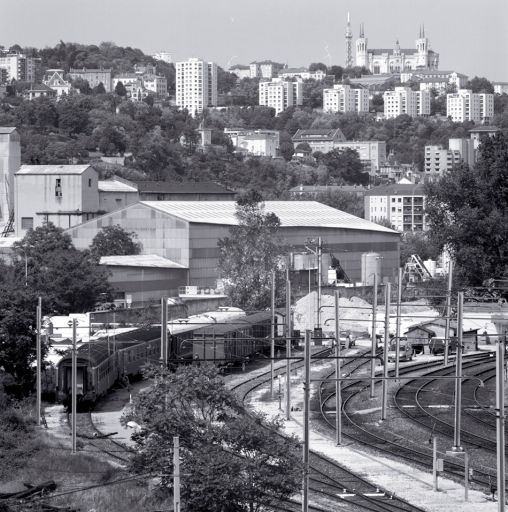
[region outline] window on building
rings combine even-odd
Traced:
[[[88,180],[88,187],[91,187],[92,185],[92,180],[90,177]]]
[[[61,178],[57,178],[56,180],[55,189],[55,196],[59,198],[62,197],[62,191],[61,182]]]
[[[25,230],[33,229],[33,217],[22,217],[21,220],[21,227],[24,231]]]

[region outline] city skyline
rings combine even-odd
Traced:
[[[354,42],[358,36],[360,23],[364,25],[370,48],[392,48],[398,38],[402,47],[413,48],[420,26],[424,24],[431,48],[440,54],[439,69],[452,69],[471,76],[484,76],[495,81],[508,81],[508,35],[505,29],[508,22],[508,3],[503,0],[488,0],[489,10],[470,0],[431,1],[410,6],[402,0],[379,1],[371,0],[346,1],[338,5],[329,0],[317,0],[310,11],[302,0],[279,0],[275,3],[261,0],[254,4],[224,0],[209,2],[198,0],[191,5],[160,0],[149,0],[140,12],[138,3],[133,0],[102,2],[91,0],[83,4],[56,0],[42,4],[27,0],[5,4],[0,22],[1,44],[8,46],[15,44],[40,48],[57,45],[59,41],[98,44],[102,41],[113,41],[119,45],[139,48],[148,54],[163,50],[171,53],[174,61],[195,57],[216,62],[224,68],[234,64],[246,64],[252,61],[268,59],[285,63],[292,67],[307,65],[312,62],[344,65],[347,13],[350,12]],[[52,18],[62,20],[80,20],[79,24],[73,23],[53,25],[48,35],[48,25],[39,21]],[[20,33],[16,19],[23,19],[24,31]],[[460,27],[455,36],[450,37],[451,29],[456,29],[460,20]]]

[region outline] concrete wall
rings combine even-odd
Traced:
[[[104,212],[111,212],[117,210],[135,203],[139,201],[139,197],[138,193],[134,192],[113,192],[99,191],[99,209]]]

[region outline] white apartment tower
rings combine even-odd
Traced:
[[[341,112],[356,112],[361,113],[369,111],[369,93],[367,89],[352,89],[350,85],[344,85],[336,84],[333,88],[323,89],[323,110],[330,113]]]
[[[176,106],[187,109],[192,116],[202,113],[205,108],[217,106],[217,64],[210,62],[206,62],[200,59],[194,58],[188,60],[176,63]]]
[[[476,94],[467,89],[459,89],[457,93],[447,94],[447,117],[449,117],[455,122],[473,121],[474,122],[488,122],[494,115],[494,94]]]
[[[303,85],[301,81],[288,81],[280,79],[272,79],[272,81],[263,81],[259,83],[259,105],[271,107],[275,109],[277,115],[289,107],[294,106],[301,105],[303,101]]]
[[[383,93],[384,103],[384,112],[385,118],[394,118],[402,114],[406,114],[412,117],[423,116],[430,115],[430,102],[431,96],[430,91],[413,91],[409,88],[405,87],[396,87],[394,91],[387,91]]]

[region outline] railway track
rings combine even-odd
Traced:
[[[327,508],[321,509],[329,511],[334,510],[376,512],[424,512],[422,509],[396,497],[386,490],[382,489],[332,460],[311,450],[310,455],[310,474],[309,481],[310,499],[327,503]],[[269,382],[271,376],[271,372],[264,372],[232,388],[239,393],[244,402],[250,393]],[[343,371],[353,372],[359,367],[370,364],[370,358],[360,358],[370,351],[366,350],[359,358],[349,360],[341,366]],[[303,359],[292,364],[293,369],[303,367]],[[275,375],[285,374],[285,367],[275,369]],[[277,510],[294,510],[286,507],[285,503]],[[329,352],[328,351],[319,352],[320,357]]]
[[[369,386],[365,381],[360,379],[356,381],[351,381],[343,384],[343,403],[342,413],[349,428],[343,430],[343,435],[348,438],[392,457],[396,457],[424,467],[428,469],[432,468],[432,450],[430,446],[427,448],[422,445],[416,447],[414,442],[402,436],[392,432],[386,432],[382,435],[369,429],[354,418],[354,411],[349,411],[349,406],[357,396],[366,391]],[[456,479],[463,479],[464,465],[456,460],[446,458],[445,473],[449,476]],[[495,476],[495,470],[489,471],[483,471],[477,470],[472,481],[484,487],[489,485],[491,481]],[[335,425],[331,423],[325,411],[327,405],[335,396],[334,391],[327,394],[321,401],[322,416],[331,429],[335,429]],[[409,374],[420,369],[428,369],[428,364],[412,365],[400,369],[400,375]],[[485,361],[490,356],[482,356],[474,355],[467,358],[473,361],[465,364],[477,365],[479,361]],[[443,366],[440,361],[431,366]],[[425,428],[432,429],[432,425],[424,424]],[[402,406],[402,413],[406,412],[407,408]],[[393,375],[393,371],[388,373]]]

